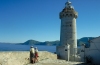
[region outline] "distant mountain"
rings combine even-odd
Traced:
[[[40,51],[45,50],[53,52],[57,51],[56,50],[56,45],[57,45],[61,42],[59,40],[55,41],[49,41],[41,42],[34,40],[27,40],[26,42],[22,43],[8,43],[0,42],[0,51],[29,51],[31,45],[35,46],[33,47],[38,47],[38,48]],[[89,40],[96,38],[94,37],[84,37],[82,38],[77,40],[77,45],[79,46],[84,43],[86,44],[86,47],[89,47]]]
[[[59,40],[55,41],[49,41],[41,42],[34,40],[29,40],[23,43],[20,44],[23,45],[49,45],[47,46],[59,45],[60,41]],[[86,47],[89,47],[89,40],[91,40],[95,38],[96,37],[84,37],[80,39],[77,39],[77,44],[79,47],[82,43],[86,44]]]
[[[24,45],[32,45],[39,44],[41,42],[34,40],[28,40],[25,42],[21,44]]]
[[[45,45],[50,46],[59,45],[60,41],[59,40],[55,41],[48,41],[42,42],[34,40],[27,40],[26,42],[22,43],[16,43],[14,44],[16,45]],[[83,43],[85,43],[87,48],[88,46],[89,48],[89,40],[91,40],[95,38],[96,37],[84,37],[80,39],[77,39],[77,45],[79,46]],[[13,44],[15,43],[5,43],[4,44]],[[4,43],[0,42],[0,44],[2,44]]]
[[[77,40],[77,45],[79,46],[84,43],[86,46],[87,47],[91,46],[90,45],[89,41],[95,38],[96,37],[84,37],[82,38]]]
[[[34,40],[29,40],[23,43],[19,43],[22,45],[49,45],[47,46],[58,45],[59,43],[59,41],[49,41],[41,42]]]

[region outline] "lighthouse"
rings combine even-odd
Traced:
[[[60,12],[59,17],[61,19],[61,23],[60,38],[60,43],[58,47],[57,45],[57,54],[61,56],[59,57],[63,57],[61,58],[66,59],[67,56],[67,60],[70,56],[71,58],[74,54],[74,57],[77,52],[77,32],[76,25],[76,21],[78,14],[75,10],[73,6],[72,6],[70,1],[68,0],[65,4],[65,8]],[[68,46],[69,44],[70,48]]]

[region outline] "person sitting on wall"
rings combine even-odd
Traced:
[[[35,63],[35,51],[32,45],[30,48],[30,63]]]

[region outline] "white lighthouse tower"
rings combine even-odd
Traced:
[[[65,57],[68,56],[70,57],[74,55],[74,57],[77,52],[77,38],[76,25],[76,19],[78,15],[79,14],[75,11],[73,6],[72,6],[70,1],[68,0],[65,5],[65,8],[61,11],[59,16],[61,20],[61,25],[60,38],[60,43],[58,47],[57,45],[57,54],[61,56],[59,57],[63,57],[61,58],[66,59]],[[66,52],[71,54],[70,55],[66,54]],[[70,45],[70,48],[66,46]],[[69,48],[69,52],[67,51],[68,49],[66,48]]]

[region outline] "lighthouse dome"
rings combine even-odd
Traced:
[[[72,6],[70,1],[69,1],[65,3],[66,6],[64,7],[74,9],[74,7]]]

